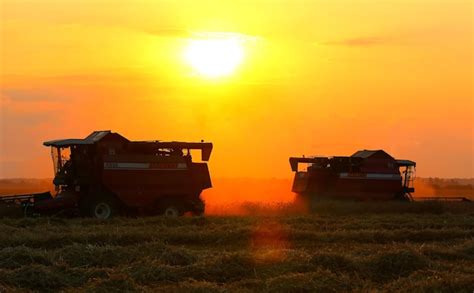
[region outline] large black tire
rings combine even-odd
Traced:
[[[113,196],[109,195],[100,195],[96,196],[91,196],[85,200],[82,204],[82,208],[81,209],[86,216],[92,217],[97,219],[106,220],[114,217],[119,215],[120,207],[118,202]]]

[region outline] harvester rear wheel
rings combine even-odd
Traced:
[[[167,217],[174,218],[172,217],[177,217],[183,215],[183,213],[177,206],[173,205],[168,205],[164,210],[163,215]]]

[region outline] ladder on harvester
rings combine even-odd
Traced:
[[[414,190],[414,185],[415,173],[414,169],[409,166],[407,166],[403,172],[403,188],[405,195],[405,196],[408,200],[412,201],[414,200],[411,194]]]

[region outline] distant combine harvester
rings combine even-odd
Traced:
[[[416,165],[415,161],[395,159],[383,150],[363,150],[355,153],[351,156],[313,157],[293,157],[289,159],[292,170],[295,174],[292,191],[304,197],[369,200],[412,200],[411,194],[415,191],[413,184]],[[298,169],[299,164],[310,164],[303,172]]]
[[[350,156],[316,157],[293,157],[289,159],[292,170],[295,174],[292,190],[304,199],[343,199],[379,201],[395,200],[408,201],[471,201],[464,197],[411,197],[415,190],[414,185],[416,162],[409,160],[396,159],[382,150],[361,150]],[[307,164],[306,170],[299,171],[299,164]]]

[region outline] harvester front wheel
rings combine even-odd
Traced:
[[[98,219],[107,219],[111,218],[112,214],[112,210],[111,206],[107,203],[103,202],[99,203],[94,207],[94,217]]]
[[[118,203],[115,199],[110,196],[103,196],[101,197],[93,198],[86,202],[86,207],[88,211],[88,215],[92,217],[97,219],[106,220],[118,215],[119,209]]]

